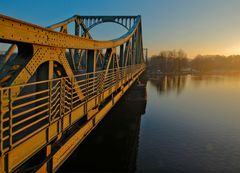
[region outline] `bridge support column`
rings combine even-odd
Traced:
[[[97,50],[88,50],[87,53],[87,73],[92,73],[88,75],[87,74],[88,80],[92,78],[94,78],[94,79],[93,79],[94,81],[91,81],[91,82],[95,83],[95,79],[94,77],[95,77],[96,68],[97,62]],[[94,115],[97,110],[97,108],[94,108],[94,109],[88,112],[87,113],[87,119],[89,119]],[[94,90],[98,89],[97,88],[97,87],[93,86],[94,87],[88,89],[91,89],[94,94]],[[87,99],[92,96],[91,95],[91,94],[87,96]],[[88,110],[88,104],[86,104],[86,110]],[[97,99],[96,100],[97,102]]]
[[[120,52],[119,61],[119,65],[121,68],[124,64],[124,45],[121,45],[120,48]]]
[[[54,77],[54,69],[53,71],[54,65],[54,61],[52,60],[49,61],[41,65],[38,70],[36,76],[37,80],[46,80],[53,79]],[[45,172],[51,173],[52,171],[52,160],[51,158],[48,162],[44,163],[41,167],[37,172],[38,173],[47,173]],[[46,146],[42,152],[43,157],[47,158],[51,153],[51,144],[50,144]],[[38,92],[39,91],[49,88],[48,83],[45,84],[39,86],[36,88]],[[49,131],[47,128],[46,133],[46,141],[49,141]],[[49,114],[49,119],[51,119],[51,108]],[[51,102],[51,100],[48,101]]]
[[[96,72],[96,50],[88,50],[87,55],[87,73],[94,72]]]

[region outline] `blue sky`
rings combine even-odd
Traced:
[[[29,0],[0,0],[0,13],[6,15],[20,19],[43,26],[47,26],[53,24],[70,17],[75,14],[84,15],[141,15],[143,22],[144,47],[148,47],[151,54],[158,54],[159,50],[172,49],[182,49],[186,51],[190,57],[200,54],[240,54],[240,0],[120,0],[91,0],[87,1],[75,0],[43,0],[39,1]],[[103,37],[107,34],[111,33],[115,36],[117,32],[125,32],[122,28],[110,25],[105,27],[105,32],[95,36]]]

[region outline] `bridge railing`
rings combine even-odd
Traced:
[[[0,88],[0,113],[0,143],[1,155],[2,155],[23,142],[35,134],[51,125],[51,124],[64,118],[64,116],[71,113],[71,112],[84,104],[87,104],[88,100],[95,99],[100,99],[97,103],[101,103],[101,99],[97,97],[114,87],[115,91],[126,83],[136,74],[143,70],[144,66],[143,63],[126,67],[121,67],[118,69],[112,69],[83,74],[70,77],[59,78],[55,79],[36,82],[2,88]],[[78,94],[79,88],[84,96],[84,99],[80,99]],[[62,127],[60,131],[64,130]],[[19,95],[19,90],[21,91]],[[85,112],[86,115],[87,110]]]

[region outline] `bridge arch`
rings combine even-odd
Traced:
[[[82,38],[91,33],[89,31],[96,26],[100,24],[107,23],[114,23],[119,25],[126,29],[127,31],[126,35],[130,35],[128,34],[132,32],[130,31],[138,26],[134,25],[140,21],[138,20],[140,17],[141,16],[94,16],[78,16],[79,18],[82,22],[83,25],[84,23],[85,28],[83,29],[83,33],[81,34]],[[123,37],[125,35],[124,33]],[[120,39],[122,37],[121,35]]]
[[[121,25],[123,27],[128,31],[129,31],[129,28],[125,25],[124,24],[117,21],[113,21],[115,20],[111,21],[98,21],[95,23],[91,25],[87,28],[86,32],[85,31],[82,36],[86,34],[87,31],[88,33],[90,30],[98,25],[105,23],[113,23]]]
[[[86,30],[80,35],[83,37],[84,37],[89,34],[90,35],[92,36],[94,40],[109,40],[115,39],[121,37],[127,33],[129,31],[128,27],[127,27],[121,23],[114,21],[107,21],[101,22],[103,21],[99,21],[86,28]],[[111,34],[109,35],[109,31],[108,33],[107,31],[106,35],[104,35],[104,39],[103,38],[95,37],[95,34],[101,32],[107,29],[110,29]],[[108,38],[108,34],[109,36]]]

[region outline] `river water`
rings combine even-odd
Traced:
[[[115,171],[124,172],[229,172],[240,172],[240,76],[223,76],[217,75],[193,76],[190,75],[186,76],[151,76],[145,80],[146,86],[146,92],[135,85],[119,102],[107,116],[89,136],[85,140],[59,170],[59,172],[69,172],[104,171],[111,172]]]

